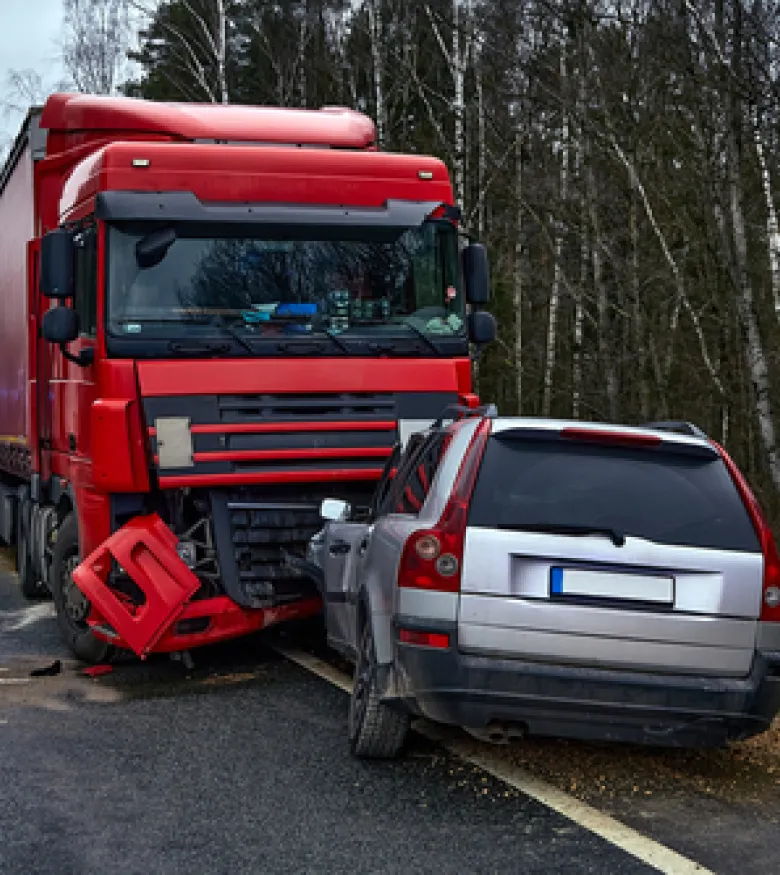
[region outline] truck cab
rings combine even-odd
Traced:
[[[45,152],[35,163],[36,235],[28,247],[29,480],[18,488],[23,571],[52,590],[62,630],[77,656],[104,659],[108,644],[144,655],[154,651],[184,650],[320,611],[320,594],[289,558],[303,555],[310,537],[321,526],[320,501],[336,493],[356,506],[368,501],[394,445],[453,404],[473,405],[470,348],[492,340],[496,325],[485,311],[489,281],[484,247],[462,240],[446,167],[434,157],[380,153],[372,121],[347,109],[304,110],[163,104],[120,98],[54,94],[36,121],[46,140]]]

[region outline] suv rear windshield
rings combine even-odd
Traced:
[[[513,437],[511,432],[490,438],[469,512],[469,526],[510,528],[527,526],[590,527],[610,530],[664,544],[760,553],[760,545],[752,523],[723,462],[717,457],[655,449],[642,449],[574,443],[566,440]]]

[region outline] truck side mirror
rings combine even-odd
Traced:
[[[49,298],[65,299],[73,296],[75,287],[75,249],[73,235],[65,229],[60,228],[43,235],[41,246],[41,256],[40,289],[43,295]]]
[[[47,311],[43,316],[41,329],[44,339],[54,344],[63,345],[71,342],[77,339],[79,334],[79,317],[77,311],[64,306],[57,306]]]
[[[494,340],[497,332],[495,319],[492,314],[484,311],[479,311],[469,314],[468,321],[469,339],[477,346],[488,344]]]
[[[490,298],[490,287],[489,266],[486,246],[476,243],[470,243],[463,251],[463,268],[466,296],[469,303],[477,306],[487,304]]]
[[[93,363],[95,354],[94,346],[82,349],[76,356],[67,350],[67,344],[77,339],[79,335],[80,326],[78,313],[73,309],[60,305],[48,310],[43,316],[41,327],[41,333],[44,339],[59,346],[62,354],[65,358],[81,367],[87,367]]]

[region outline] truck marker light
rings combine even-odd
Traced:
[[[418,175],[419,179],[424,180],[432,180],[434,175],[432,171],[427,171],[419,170]]]
[[[134,158],[131,163],[133,167],[139,168],[146,167],[150,167],[150,159],[146,158]]]

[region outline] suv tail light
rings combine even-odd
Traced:
[[[758,502],[744,477],[730,457],[722,447],[713,441],[713,445],[717,450],[723,460],[748,512],[759,539],[764,559],[764,577],[760,620],[765,621],[780,622],[780,558],[773,535],[765,516]]]
[[[477,476],[490,432],[490,420],[485,419],[479,425],[464,456],[448,501],[440,519],[435,527],[414,533],[405,544],[399,567],[398,586],[444,592],[459,592],[460,587],[468,506],[475,486]]]

